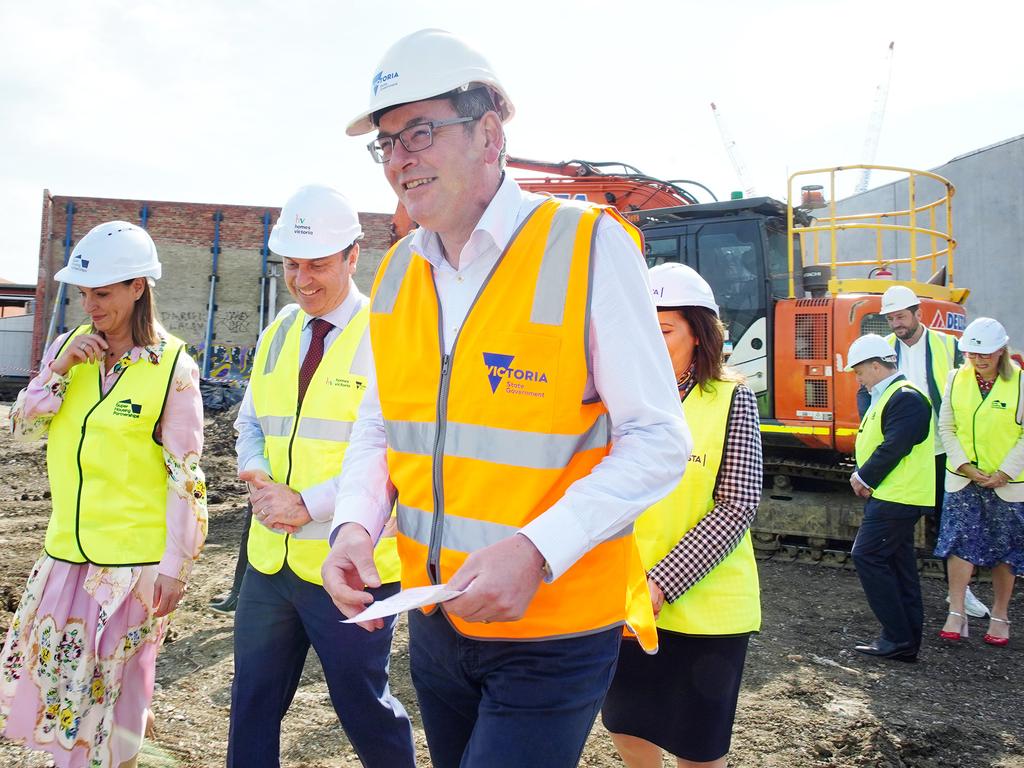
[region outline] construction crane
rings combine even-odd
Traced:
[[[894,48],[894,41],[889,43],[883,77],[875,89],[874,102],[863,149],[861,163],[866,166],[870,166],[874,163],[887,103],[887,99],[891,77]],[[871,167],[865,167],[855,188],[855,193],[859,194],[867,190],[871,174]]]
[[[743,190],[744,197],[748,198],[756,196],[756,191],[753,185],[749,183],[745,167],[737,149],[736,143],[727,127],[723,117],[713,101],[710,106],[714,114],[723,143],[730,160],[734,167],[738,179]]]

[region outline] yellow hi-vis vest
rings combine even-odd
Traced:
[[[956,429],[956,436],[971,461],[983,472],[990,474],[997,471],[1009,452],[1019,440],[1022,433],[1022,425],[1015,420],[1019,404],[1021,369],[1014,364],[1013,373],[1009,381],[997,377],[989,394],[982,399],[972,364],[967,363],[955,372],[950,396]],[[1013,478],[1011,482],[1024,482],[1024,473]],[[948,471],[958,475],[958,467],[951,467],[947,465]]]
[[[949,371],[953,369],[956,352],[956,337],[946,333],[926,328],[924,334],[927,343],[926,352],[927,374],[927,395],[932,405],[934,411],[937,416],[941,406],[945,383],[948,379]],[[897,342],[896,334],[889,334],[885,340],[895,349],[897,356],[897,367],[900,367],[901,346]]]
[[[124,368],[105,396],[102,392],[103,363],[80,363],[69,369],[69,380],[62,404],[49,425],[47,459],[53,509],[45,537],[45,552],[55,559],[76,563],[88,562],[105,566],[145,565],[159,563],[165,551],[168,478],[161,445],[155,437],[178,358],[185,344],[169,334],[159,363],[154,364],[144,358]],[[88,325],[76,327],[60,350],[72,339],[91,330]]]
[[[298,410],[298,387],[300,336],[308,316],[296,306],[292,312],[282,312],[264,332],[255,357],[250,382],[253,406],[264,435],[264,452],[270,464],[272,478],[299,492],[328,480],[339,473],[367,381],[365,375],[351,371],[353,360],[367,327],[368,308],[358,312],[325,351]],[[322,585],[321,566],[328,553],[332,523],[311,521],[293,535],[273,531],[253,520],[248,539],[249,564],[264,574],[276,574],[287,560],[289,568],[304,581]],[[395,537],[385,537],[375,549],[375,562],[383,583],[398,581],[400,573]]]
[[[909,505],[933,507],[935,502],[934,423],[930,420],[928,437],[914,447],[873,490],[873,497],[880,500]],[[884,439],[882,424],[883,411],[890,398],[902,388],[911,389],[927,399],[923,392],[906,379],[897,379],[890,383],[877,402],[865,414],[861,422],[855,444],[855,455],[857,466],[863,466]]]
[[[548,200],[540,204],[520,226],[481,288],[448,355],[442,343],[439,306],[430,264],[411,249],[411,235],[393,247],[379,267],[372,295],[370,325],[381,405],[387,434],[389,474],[398,492],[398,542],[404,588],[446,582],[472,552],[505,539],[554,505],[573,482],[588,475],[610,450],[610,419],[602,401],[583,402],[590,363],[587,343],[592,238],[603,209]],[[643,588],[645,576],[635,551],[631,525],[601,541],[553,583],[542,583],[522,618],[516,622],[469,623],[456,616],[448,616],[458,633],[480,639],[540,639],[588,634],[624,624],[629,587]],[[657,647],[650,600],[633,618],[645,648]],[[640,233],[623,221],[624,227],[640,245]]]
[[[715,506],[714,494],[723,456],[731,406],[736,386],[736,382],[712,381],[707,391],[696,385],[681,404],[695,442],[683,478],[673,492],[643,513],[636,522],[635,535],[644,565],[648,570],[664,558]],[[749,530],[734,550],[702,579],[673,602],[664,604],[657,620],[658,627],[674,632],[693,635],[735,635],[759,630],[761,623],[758,574]]]

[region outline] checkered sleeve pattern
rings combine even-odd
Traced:
[[[715,506],[696,526],[686,533],[676,546],[650,570],[648,575],[662,588],[667,601],[672,602],[701,580],[734,550],[750,526],[756,513],[762,491],[762,453],[756,397],[748,387],[739,385],[731,405],[727,438],[714,496]]]

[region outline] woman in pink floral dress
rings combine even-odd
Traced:
[[[202,411],[197,368],[180,342],[156,322],[151,285],[161,274],[155,246],[144,229],[124,222],[110,222],[94,228],[78,243],[67,266],[56,275],[56,280],[77,286],[90,323],[57,338],[44,354],[40,372],[20,394],[10,416],[15,437],[27,440],[48,436],[47,459],[53,506],[43,554],[33,567],[0,656],[0,734],[27,747],[50,752],[58,768],[130,768],[137,764],[154,683],[156,657],[169,615],[180,600],[207,531],[205,480],[199,462],[202,446]]]

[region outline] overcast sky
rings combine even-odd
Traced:
[[[393,0],[375,3],[257,0],[0,2],[0,278],[35,282],[43,188],[54,194],[277,206],[304,182],[319,181],[339,187],[364,211],[392,211],[396,200],[364,148],[366,138],[347,138],[343,126],[367,104],[372,76],[383,50],[402,35],[427,26],[446,28],[471,40],[490,58],[518,110],[506,129],[511,153],[532,159],[625,161],[657,177],[699,179],[723,198],[740,187],[708,103],[717,101],[752,185],[762,194],[785,197],[788,171],[861,162],[864,141],[889,42],[896,43],[889,97],[876,162],[930,169],[962,153],[1024,133],[1024,79],[1020,62],[1023,13],[1019,0],[978,3],[896,0],[602,2],[521,0],[511,3]]]

